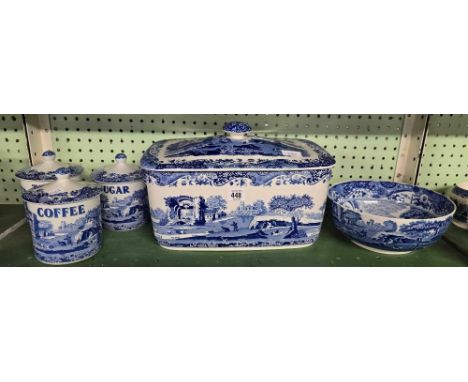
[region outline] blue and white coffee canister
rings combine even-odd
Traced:
[[[250,133],[250,126],[242,122],[231,122],[224,125],[225,135],[186,140],[175,139],[156,142],[146,151],[141,160],[141,165],[147,187],[154,234],[159,244],[170,249],[213,250],[266,249],[304,247],[312,244],[317,240],[322,223],[329,182],[336,161],[327,151],[309,140],[295,139],[276,139],[256,136]]]
[[[73,164],[61,163],[55,160],[55,152],[48,150],[42,153],[42,160],[39,164],[21,169],[15,174],[20,183],[21,187],[23,191],[28,190],[34,187],[41,186],[53,182],[56,178],[57,171],[64,168],[69,168],[70,176],[75,180],[80,180],[83,169],[81,166]]]
[[[101,195],[102,215],[102,219],[104,227],[110,230],[119,231],[126,231],[136,229],[140,227],[148,220],[149,216],[147,205],[147,195],[146,186],[141,176],[140,169],[136,166],[127,163],[127,155],[120,153],[115,156],[115,164],[95,170],[91,175],[92,179],[103,186],[103,192]]]
[[[450,198],[457,206],[453,221],[453,224],[463,229],[468,229],[468,181],[457,184],[453,187],[449,193]]]
[[[70,168],[62,168],[55,172],[56,180],[41,187],[33,188],[23,193],[23,198],[26,210],[26,217],[31,227],[35,256],[39,261],[49,264],[68,264],[84,260],[93,256],[99,251],[102,241],[102,233],[100,199],[101,187],[94,183],[72,180]]]

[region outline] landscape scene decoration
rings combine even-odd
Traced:
[[[38,216],[29,209],[27,203],[25,203],[27,221],[29,222],[31,228],[35,253],[39,260],[48,263],[64,263],[73,262],[85,259],[97,253],[102,243],[101,214],[101,208],[97,207],[90,210],[84,215],[71,222],[63,220],[57,225],[57,220],[38,219]]]
[[[189,142],[174,140],[165,140],[154,143],[144,154],[141,160],[141,166],[143,170],[198,169],[226,169],[230,168],[279,169],[332,167],[335,163],[335,159],[318,145],[308,140],[298,139],[293,140],[285,139],[280,141],[266,138],[247,137],[241,140],[234,140],[227,137],[214,136]]]
[[[136,228],[143,224],[148,219],[147,202],[147,195],[146,188],[143,188],[132,193],[125,197],[119,196],[110,197],[105,193],[101,193],[102,217],[103,221],[106,225],[110,225],[115,230],[127,230]]]
[[[332,214],[335,225],[350,238],[371,247],[384,250],[392,250],[396,252],[407,252],[434,244],[447,229],[452,220],[453,206],[445,197],[436,193],[414,186],[389,182],[356,181],[334,185],[330,192],[332,202]]]
[[[228,137],[218,136],[210,137],[196,141],[181,141],[168,145],[165,152],[165,156],[169,158],[192,156],[223,156],[227,155],[231,156],[235,155],[252,156],[256,155],[269,156],[285,156],[285,152],[293,151],[302,157],[310,157],[309,153],[307,149],[303,147],[299,147],[296,142],[286,139],[281,141],[273,140],[268,140],[268,138],[247,137],[241,140],[233,140]]]
[[[235,210],[227,211],[227,201],[219,195],[209,197],[184,195],[165,197],[165,209],[158,208],[151,211],[154,231],[160,244],[184,247],[242,247],[298,245],[304,245],[311,244],[317,239],[323,215],[324,206],[320,208],[318,212],[313,212],[314,203],[313,198],[308,195],[277,195],[273,197],[266,203],[262,200],[258,200],[251,204],[241,201]]]
[[[335,203],[332,210],[334,223],[344,233],[352,239],[358,240],[371,247],[386,250],[390,248],[396,251],[410,251],[428,246],[434,244],[447,229],[451,222],[451,218],[441,220],[415,221],[402,224],[398,224],[394,221],[390,220],[384,220],[380,222],[373,219],[365,220],[361,213],[343,208]]]

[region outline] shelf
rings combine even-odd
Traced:
[[[113,232],[104,230],[103,247],[99,253],[92,258],[71,266],[464,266],[468,265],[468,232],[452,225],[443,239],[433,246],[410,254],[398,256],[381,255],[363,249],[353,244],[335,229],[329,216],[327,216],[318,241],[310,248],[267,251],[238,251],[232,252],[210,251],[205,252],[173,251],[161,248],[154,240],[150,223],[138,230],[129,232]],[[0,266],[43,266],[34,257],[29,226],[25,224],[0,241]],[[23,216],[23,205],[8,206],[0,204],[0,224],[4,227],[7,220],[13,225]]]
[[[8,204],[0,204],[0,234],[9,228],[22,219],[25,215],[24,209],[22,205]]]

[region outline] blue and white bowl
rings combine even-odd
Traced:
[[[31,228],[35,256],[40,261],[47,264],[56,264],[60,265],[78,262],[94,256],[100,250],[102,239],[100,197],[101,187],[92,183],[72,180],[70,169],[62,168],[55,173],[56,180],[41,187],[33,188],[23,193],[23,198],[26,211],[26,216]]]
[[[457,205],[457,209],[455,213],[453,223],[460,228],[468,230],[468,181],[457,184],[451,190],[449,194],[450,199]]]
[[[331,202],[333,220],[336,227],[357,245],[372,251],[385,254],[403,254],[432,245],[440,239],[450,224],[455,211],[455,205],[451,200],[436,192],[416,186],[392,182],[378,181],[349,181],[333,185],[329,191],[329,198]]]
[[[102,217],[103,226],[107,229],[115,231],[128,231],[136,229],[142,226],[149,218],[146,187],[138,167],[127,163],[127,157],[124,153],[120,153],[115,156],[115,164],[95,170],[91,175],[91,179],[103,186],[103,191],[101,195]]]

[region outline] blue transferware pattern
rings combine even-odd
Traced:
[[[252,130],[250,126],[246,123],[244,122],[232,121],[234,122],[229,122],[225,123],[223,129],[225,132],[232,133],[246,133],[251,131]]]
[[[464,223],[468,223],[468,204],[460,203],[459,203],[455,201],[457,208],[454,218],[456,220]]]
[[[124,153],[120,153],[115,156],[115,164],[98,169],[92,173],[91,178],[103,186],[103,192],[101,196],[102,214],[103,224],[105,228],[116,231],[126,231],[136,229],[149,220],[149,214],[146,187],[142,179],[141,173],[138,167],[127,163],[127,157]]]
[[[129,192],[127,196],[124,195],[118,198],[113,198],[112,194],[104,192],[101,195],[102,219],[104,227],[116,231],[127,231],[139,228],[149,220],[149,215],[147,203],[147,191],[143,183],[143,188]]]
[[[81,175],[83,169],[81,166],[72,164],[65,164],[55,161],[55,152],[48,150],[42,153],[42,162],[37,165],[19,170],[15,174],[17,178],[25,180],[46,181],[52,181],[56,179],[56,175],[59,170],[63,168],[68,168],[69,172],[72,177]]]
[[[42,156],[45,157],[55,157],[55,155],[56,155],[54,151],[50,150],[47,150],[43,152]]]
[[[454,224],[463,229],[468,229],[468,182],[464,182],[454,186],[449,194],[449,196],[454,203],[456,204],[457,208],[454,217]]]
[[[83,182],[77,182],[78,187],[64,190],[58,189],[58,191],[54,189],[54,192],[50,192],[49,188],[37,187],[23,192],[23,200],[35,203],[50,204],[55,204],[76,202],[88,199],[100,194],[102,192],[102,188],[96,184]],[[68,167],[56,169],[55,174],[56,178],[65,176],[69,177],[74,174],[73,170]]]
[[[165,208],[159,208],[151,210],[154,233],[159,242],[162,246],[185,248],[253,248],[287,246],[298,246],[309,245],[315,242],[318,237],[323,216],[324,204],[318,210],[312,211],[315,205],[313,198],[308,195],[295,195],[275,196],[266,203],[260,199],[251,204],[241,202],[235,210],[228,210],[226,199],[219,195],[211,196],[205,199],[202,195],[196,197],[183,195],[165,197]]]
[[[183,169],[187,170],[194,169],[242,169],[256,170],[326,168],[334,167],[335,159],[321,147],[310,141],[299,139],[284,139],[280,140],[261,137],[246,137],[241,139],[233,138],[234,132],[227,136],[216,136],[198,139],[186,140],[165,140],[154,143],[144,154],[141,160],[141,166],[143,170],[178,170]]]
[[[99,206],[89,211],[83,216],[71,223],[62,221],[58,224],[52,219],[39,218],[37,213],[32,212],[30,204],[26,203],[26,216],[31,228],[34,249],[36,257],[39,261],[48,264],[66,264],[81,261],[89,258],[96,254],[102,245],[102,234],[100,208]]]
[[[391,253],[404,253],[429,246],[439,240],[450,224],[455,210],[454,204],[444,196],[429,190],[415,186],[390,182],[362,181],[349,181],[332,186],[329,191],[329,197],[331,201],[333,221],[336,227],[352,240],[371,249]]]
[[[100,198],[101,187],[90,183],[77,181],[70,178],[70,170],[65,168],[56,172],[57,180],[43,186],[27,191],[22,195],[25,202],[26,217],[31,229],[35,255],[39,261],[49,264],[68,264],[86,259],[96,254],[100,249],[102,242],[102,236]]]
[[[158,242],[165,247],[176,249],[215,249],[220,250],[259,249],[308,246],[316,241],[320,230],[329,182],[335,161],[331,155],[319,146],[307,140],[266,138],[249,135],[250,126],[242,122],[230,122],[223,127],[227,135],[188,140],[167,140],[154,143],[143,155],[141,162],[144,179],[147,186],[154,234]]]
[[[40,187],[35,188],[24,192],[23,199],[26,201],[37,203],[51,204],[64,203],[75,202],[88,199],[100,194],[102,190],[100,187],[92,186],[86,186],[77,190],[73,190],[69,192],[57,193],[51,194],[45,191]]]
[[[180,142],[169,144],[166,149],[165,157],[170,158],[188,156],[193,156],[198,157],[202,156],[225,155],[230,155],[249,156],[260,155],[268,157],[282,157],[286,156],[283,152],[295,152],[295,155],[308,158],[310,155],[306,149],[288,142],[287,140],[278,142],[269,141],[264,138],[259,138],[253,137],[248,139],[248,141],[238,140],[233,140],[228,137],[212,137],[198,142]]]
[[[185,189],[197,186],[219,188],[230,187],[241,190],[246,190],[250,187],[255,187],[254,193],[261,196],[265,187],[273,196],[266,200],[258,199],[251,203],[239,202],[236,208],[229,208],[226,198],[222,196],[222,191],[214,192],[211,196],[177,194],[173,192],[164,199],[164,204],[151,210],[151,215],[155,237],[161,245],[175,248],[251,248],[310,245],[317,240],[325,208],[324,199],[319,197],[319,202],[315,201],[313,196],[308,194],[275,195],[275,188],[298,186],[305,190],[311,191],[313,186],[324,187],[325,193],[331,174],[331,169],[322,170],[257,172],[145,172],[145,181],[151,186]]]
[[[131,182],[135,181],[142,180],[141,170],[138,167],[129,165],[126,163],[127,157],[124,153],[119,153],[115,155],[116,165],[100,168],[94,171],[91,176],[94,181],[102,183],[112,183]],[[123,170],[117,172],[119,163],[122,164]]]
[[[452,192],[456,195],[463,197],[468,198],[468,189],[463,189],[463,188],[459,186],[455,186],[452,190]],[[467,186],[468,188],[468,185]]]
[[[142,179],[142,176],[140,171],[130,174],[118,174],[114,173],[114,174],[105,173],[104,171],[100,170],[99,171],[98,170],[93,178],[93,180],[97,182],[108,183],[116,183],[129,182]]]
[[[273,187],[283,185],[313,185],[320,182],[324,183],[329,181],[332,176],[332,169],[326,169],[324,170],[282,171],[221,171],[199,172],[158,172],[144,171],[144,178],[147,183],[153,183],[157,185],[173,187],[188,186],[198,185],[199,186],[222,186],[226,185],[237,186],[244,186],[248,185]]]

